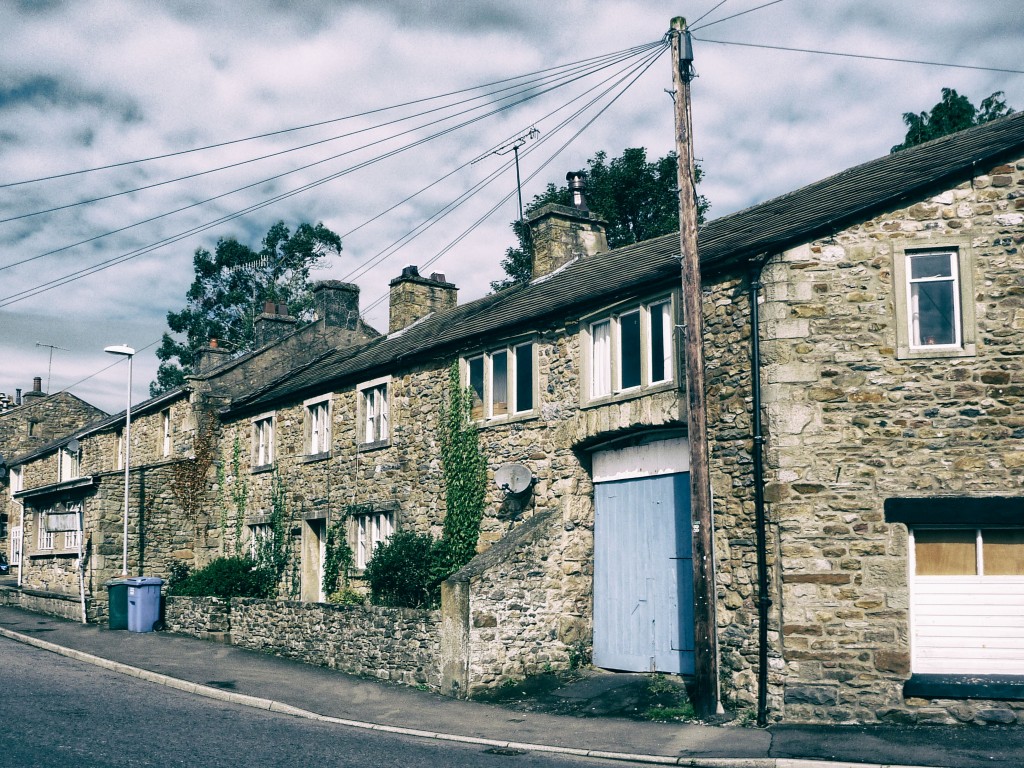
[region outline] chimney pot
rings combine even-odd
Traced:
[[[38,393],[42,393],[41,386],[41,377],[33,377],[33,392]]]
[[[22,388],[16,388],[15,404],[20,406],[22,403]]]
[[[269,301],[265,301],[263,307],[263,313],[272,315],[277,313],[276,307],[274,303]]]
[[[214,349],[218,348],[218,342],[217,338],[211,338],[209,344],[210,349]]]
[[[403,269],[401,274],[401,278],[415,277],[419,277],[418,267],[414,265],[409,265]]]
[[[584,172],[580,171],[566,173],[566,178],[571,195],[573,207],[580,211],[589,212],[585,196],[586,188],[586,180]]]
[[[431,274],[429,279],[436,282],[446,282],[445,274],[442,273],[435,272]]]
[[[287,304],[282,303],[276,305],[276,313],[279,315],[288,316],[289,314],[288,308]]]

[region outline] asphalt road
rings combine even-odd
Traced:
[[[483,747],[431,742],[383,733],[374,733],[277,714],[198,697],[93,667],[67,658],[0,638],[0,765],[4,768],[97,768],[195,766],[207,768],[251,766],[282,768],[330,768],[334,766],[400,766],[410,768],[447,766],[549,768],[612,765],[604,761],[529,753],[514,755],[488,754]]]

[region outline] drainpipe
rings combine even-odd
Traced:
[[[80,599],[82,614],[82,623],[87,624],[87,613],[85,591],[85,563],[83,550],[85,533],[84,530],[84,502],[79,509],[78,562],[80,591]]]
[[[25,505],[24,500],[17,501],[20,508],[20,524],[21,533],[19,543],[18,571],[17,586],[21,588],[23,580],[23,574],[25,567],[25,558],[24,554],[25,544],[25,528],[24,524],[25,516]]]
[[[764,491],[763,449],[765,441],[762,426],[761,410],[762,406],[760,377],[759,316],[758,298],[761,285],[761,275],[768,256],[750,263],[749,295],[751,323],[752,430],[753,434],[752,459],[753,463],[758,595],[758,685],[757,726],[762,727],[767,726],[768,650],[768,612],[772,602],[768,592],[767,542]]]

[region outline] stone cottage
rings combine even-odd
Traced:
[[[714,677],[698,681],[731,709],[757,708],[770,719],[869,722],[885,719],[1015,721],[1024,684],[1024,634],[1015,615],[1024,591],[1019,403],[1024,181],[1024,116],[1015,116],[876,160],[709,224],[701,232],[715,543],[712,647],[695,644],[685,404],[679,338],[678,237],[670,236],[607,252],[600,220],[583,209],[549,206],[533,215],[537,255],[532,282],[459,306],[451,282],[410,268],[393,282],[390,333],[360,347],[334,351],[235,401],[222,415],[225,433],[249,448],[247,534],[257,537],[277,482],[299,524],[291,529],[301,572],[290,594],[310,602],[324,599],[320,582],[326,532],[340,520],[356,553],[356,576],[377,543],[398,528],[438,533],[446,508],[438,448],[439,416],[451,365],[476,395],[474,412],[491,476],[505,464],[523,465],[530,481],[522,494],[490,483],[478,559],[445,584],[441,688],[468,694],[540,670],[565,668],[582,652],[605,668],[692,674],[702,653]]]
[[[445,490],[439,455],[442,409],[452,368],[470,391],[489,479],[478,556],[443,585],[441,618],[422,622],[414,642],[438,649],[430,679],[446,693],[462,696],[545,670],[566,669],[588,656],[599,668],[683,674],[705,698],[773,720],[871,723],[886,720],[1024,722],[1024,632],[1018,616],[1024,597],[1024,423],[1017,412],[1024,394],[1024,254],[1024,115],[1015,115],[870,162],[706,225],[701,232],[714,552],[709,594],[695,594],[686,403],[680,335],[679,238],[674,235],[607,251],[601,220],[581,207],[548,206],[533,215],[536,250],[533,281],[460,306],[446,277],[408,268],[393,283],[389,334],[348,342],[221,398],[217,421],[227,487],[245,490],[220,526],[221,550],[238,552],[265,534],[276,503],[285,506],[294,567],[281,583],[281,596],[312,604],[322,602],[326,541],[334,532],[349,537],[357,579],[376,545],[398,529],[438,534],[445,516]],[[695,642],[696,622],[710,621],[713,642]],[[279,602],[281,614],[301,611],[301,604]]]
[[[105,416],[104,412],[68,392],[49,394],[42,391],[42,377],[34,377],[32,390],[24,393],[18,388],[13,398],[0,393],[0,498],[5,502],[12,490],[20,481],[20,471],[10,466],[14,458]],[[20,566],[21,542],[21,517],[12,514],[5,503],[0,503],[0,552],[5,552],[15,574]]]

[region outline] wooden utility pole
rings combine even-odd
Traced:
[[[696,700],[694,704],[699,715],[707,716],[717,712],[719,697],[715,603],[713,529],[703,348],[703,322],[701,276],[697,245],[697,212],[690,112],[690,83],[693,77],[692,50],[685,19],[677,17],[672,20],[671,33],[680,216],[681,267],[688,424],[688,439],[690,450],[690,480],[693,545]]]

